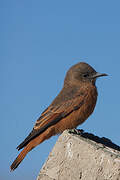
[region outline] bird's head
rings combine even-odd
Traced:
[[[94,84],[95,84],[95,82],[98,77],[107,76],[107,74],[103,73],[99,73],[95,71],[95,69],[90,66],[90,65],[84,62],[79,62],[81,63],[76,64],[69,69],[66,75],[65,79],[64,84],[68,84],[81,82],[90,82]]]

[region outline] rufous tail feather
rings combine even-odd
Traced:
[[[30,151],[35,147],[41,143],[45,140],[49,138],[53,135],[54,135],[54,128],[51,128],[49,131],[49,129],[47,130],[43,133],[28,143],[20,153],[14,161],[10,167],[11,171],[15,170],[25,157],[29,151]]]
[[[10,167],[11,171],[15,170],[25,157],[29,151],[30,151],[28,147],[26,146],[20,153],[14,161]]]

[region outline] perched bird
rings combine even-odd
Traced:
[[[34,148],[45,140],[49,138],[54,135],[61,133],[65,130],[68,129],[72,129],[83,123],[91,114],[93,111],[95,107],[97,98],[97,89],[95,85],[96,79],[97,78],[103,76],[107,76],[107,74],[102,74],[95,71],[89,64],[82,62],[79,63],[71,67],[68,71],[65,78],[63,87],[59,94],[58,95],[51,104],[41,115],[36,122],[31,132],[27,137],[17,148],[19,150],[23,148],[24,148],[17,157],[12,164],[10,168],[11,170],[15,170],[28,153],[29,152]]]

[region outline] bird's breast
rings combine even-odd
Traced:
[[[66,129],[71,129],[75,128],[79,125],[83,123],[92,113],[95,107],[97,99],[97,88],[95,86],[91,86],[87,87],[88,86],[84,87],[79,91],[82,92],[82,91],[85,92],[81,94],[83,94],[82,100],[83,102],[79,108],[75,110],[67,116],[59,121],[59,123],[57,123],[56,127],[56,131],[59,133],[63,132]]]

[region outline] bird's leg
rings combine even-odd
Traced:
[[[79,132],[80,131],[75,128],[71,129],[70,130],[69,128],[68,133],[73,134],[78,134]]]
[[[83,129],[79,129],[73,128],[74,129],[70,129],[69,128],[68,133],[72,134],[76,134],[81,135],[85,132],[84,131]]]

